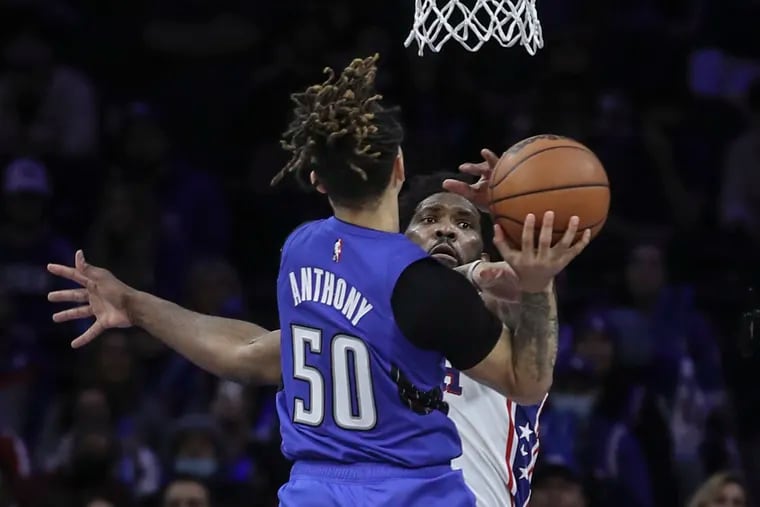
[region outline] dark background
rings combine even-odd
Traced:
[[[0,165],[4,168],[0,238],[0,505],[157,505],[164,485],[177,474],[201,477],[221,505],[274,505],[273,494],[288,474],[281,456],[272,390],[218,383],[140,331],[114,330],[77,353],[67,344],[81,329],[52,325],[45,294],[58,283],[45,273],[46,262],[72,263],[74,248],[83,247],[90,262],[109,268],[128,283],[201,311],[277,326],[274,286],[280,245],[294,225],[330,213],[324,199],[300,193],[290,181],[273,190],[268,182],[287,160],[277,141],[288,121],[289,94],[321,80],[323,66],[345,67],[351,59],[381,52],[378,87],[389,101],[401,104],[408,137],[403,148],[409,174],[455,169],[485,147],[498,151],[531,134],[550,132],[574,137],[594,149],[608,170],[612,191],[611,217],[603,233],[560,280],[563,334],[554,393],[545,412],[541,459],[567,467],[588,483],[588,505],[683,506],[699,483],[717,470],[738,470],[755,487],[760,481],[758,360],[740,352],[741,313],[752,307],[746,292],[756,278],[760,227],[760,88],[760,40],[755,36],[760,2],[749,0],[652,1],[542,0],[538,6],[547,44],[535,57],[490,43],[473,55],[453,43],[422,58],[402,45],[412,21],[412,0],[312,1],[0,0]]]

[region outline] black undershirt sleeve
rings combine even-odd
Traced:
[[[392,308],[397,325],[407,339],[420,348],[440,351],[458,370],[466,370],[476,365],[490,353],[501,335],[502,327],[500,320],[487,309],[475,289],[463,275],[448,268],[431,258],[425,258],[409,265],[402,273],[397,281],[391,298]]]

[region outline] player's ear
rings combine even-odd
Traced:
[[[322,184],[318,182],[318,179],[315,171],[311,171],[310,174],[310,179],[311,183],[317,191],[323,194],[327,193],[325,188]]]
[[[400,147],[399,148],[398,153],[394,161],[393,169],[392,174],[394,183],[398,186],[399,190],[402,187],[405,180],[405,170],[403,157],[403,153]]]

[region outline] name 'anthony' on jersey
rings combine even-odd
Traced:
[[[280,318],[283,388],[277,396],[284,456],[295,461],[368,462],[387,463],[413,468],[445,464],[461,454],[461,446],[454,424],[442,411],[435,410],[425,415],[418,414],[401,401],[398,386],[391,376],[392,367],[397,367],[416,388],[427,391],[440,387],[444,374],[444,359],[440,352],[420,349],[407,340],[396,324],[390,300],[398,278],[409,265],[425,257],[426,253],[404,236],[351,225],[334,218],[306,223],[294,231],[284,243],[277,286]]]

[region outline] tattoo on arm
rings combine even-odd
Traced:
[[[540,293],[523,293],[517,317],[517,323],[513,335],[513,349],[516,362],[523,368],[530,368],[536,380],[541,379],[550,374],[556,360],[558,340],[558,323],[555,293],[549,291]],[[529,367],[530,362],[534,363]]]

